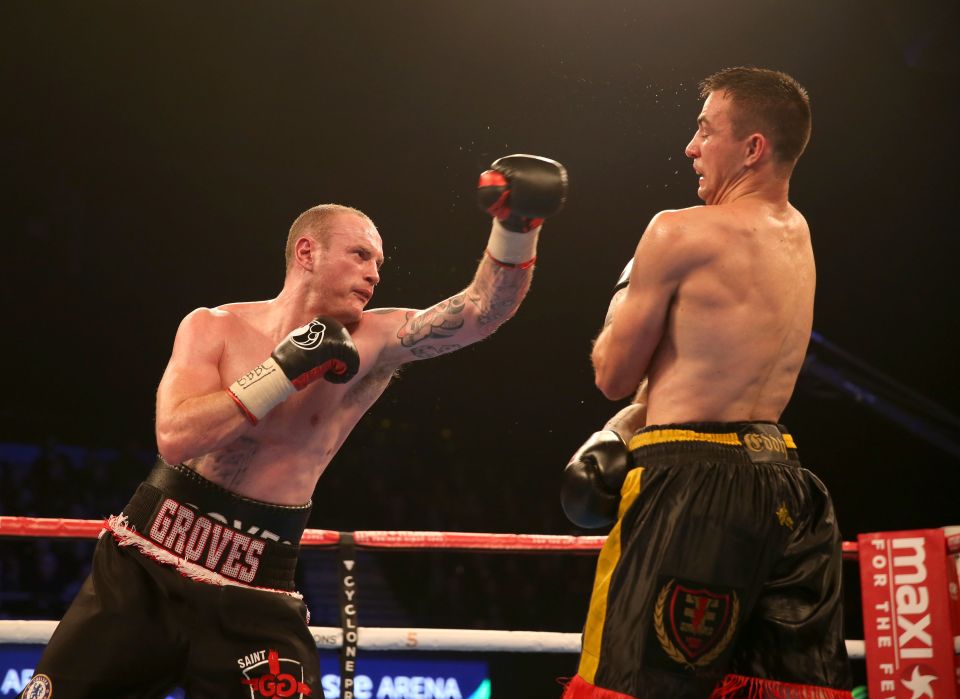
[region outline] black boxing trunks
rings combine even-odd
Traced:
[[[174,685],[185,688],[187,696],[256,699],[263,697],[303,697],[320,695],[318,655],[308,625],[308,611],[293,582],[300,541],[311,506],[285,507],[240,497],[210,482],[185,466],[173,466],[159,461],[119,516],[110,518],[96,548],[90,574],[56,630],[22,696],[29,699],[97,697],[162,698]]]
[[[583,639],[577,676],[566,686],[565,699],[637,699],[729,697],[850,697],[851,676],[843,634],[841,583],[841,541],[829,494],[823,484],[799,463],[795,442],[782,426],[769,423],[697,423],[648,427],[635,434],[629,443],[634,465],[623,484],[617,520],[600,553]]]

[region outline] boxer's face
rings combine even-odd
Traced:
[[[331,223],[326,239],[322,244],[315,271],[317,287],[327,312],[345,324],[359,321],[363,310],[372,297],[376,285],[379,281],[379,268],[384,259],[381,237],[369,219],[349,213],[339,213]]]
[[[693,160],[693,167],[698,176],[698,195],[707,205],[716,203],[729,187],[744,170],[744,157],[746,153],[746,139],[737,139],[734,134],[732,119],[733,104],[724,92],[713,92],[708,95],[697,121],[698,128],[685,150],[685,154]]]

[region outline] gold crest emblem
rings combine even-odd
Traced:
[[[671,579],[663,587],[657,597],[654,613],[654,622],[657,638],[664,652],[675,662],[691,669],[708,665],[718,658],[732,641],[738,623],[740,604],[736,592],[732,590],[721,592],[700,585],[696,587]]]

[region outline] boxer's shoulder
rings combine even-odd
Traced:
[[[718,255],[724,257],[730,254],[735,254],[755,244],[758,235],[770,228],[769,216],[761,209],[747,205],[725,205],[701,206],[669,212],[665,225],[673,245],[679,246],[685,243],[690,252],[706,260],[713,259]]]
[[[722,248],[724,239],[731,226],[724,216],[718,216],[713,212],[707,211],[710,207],[698,206],[682,209],[661,211],[652,218],[638,246],[638,255],[668,266],[679,265],[682,269],[691,264],[699,264],[713,259]]]
[[[195,309],[186,315],[181,322],[178,331],[178,336],[194,335],[211,340],[249,339],[249,337],[263,335],[261,327],[268,312],[265,302],[251,302],[249,303],[232,303],[210,308],[202,307]]]
[[[707,228],[722,228],[729,227],[734,216],[733,212],[721,206],[705,206],[701,205],[678,209],[672,209],[659,212],[652,218],[649,228],[665,235],[671,235],[675,237],[695,235]]]
[[[199,307],[189,312],[181,321],[178,330],[178,335],[197,333],[205,333],[213,331],[217,328],[233,322],[231,314],[218,308]]]
[[[678,244],[695,237],[705,228],[716,224],[717,218],[705,209],[709,207],[698,206],[684,209],[662,210],[652,217],[643,236],[649,243],[657,243]]]
[[[200,311],[206,311],[213,318],[223,323],[234,322],[251,323],[256,324],[259,320],[268,318],[273,311],[274,306],[268,301],[255,301],[253,302],[235,302],[223,304],[209,309],[196,309]]]
[[[184,322],[222,324],[240,321],[261,315],[265,312],[266,302],[239,302],[224,304],[212,307],[200,307],[192,310],[184,317]]]

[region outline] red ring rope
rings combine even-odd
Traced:
[[[355,545],[363,548],[388,550],[409,549],[437,549],[541,552],[550,551],[588,552],[600,550],[606,536],[596,536],[474,533],[457,532],[379,531],[356,531],[354,535]],[[37,537],[96,538],[104,528],[105,520],[56,519],[8,516],[0,516],[0,537]],[[301,540],[301,546],[321,547],[338,545],[340,539],[340,532],[320,529],[306,529]],[[844,559],[856,560],[858,547],[856,542],[843,542],[842,548]]]

